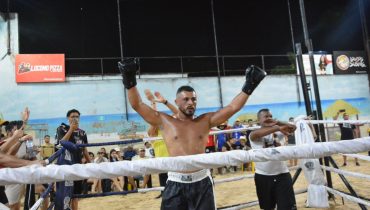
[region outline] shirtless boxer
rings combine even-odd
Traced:
[[[220,124],[228,119],[243,107],[254,90],[267,74],[261,69],[254,66],[248,67],[246,71],[246,80],[241,92],[234,98],[230,104],[216,112],[206,113],[196,117],[194,115],[197,103],[197,95],[194,89],[189,86],[182,86],[177,90],[175,102],[178,107],[179,112],[173,116],[160,112],[154,110],[143,102],[136,86],[136,73],[138,68],[136,59],[131,58],[118,63],[118,66],[123,78],[123,83],[128,92],[128,99],[133,109],[143,117],[143,119],[153,126],[158,126],[161,130],[164,139],[170,156],[181,156],[199,154],[204,153],[210,129],[211,128]],[[170,209],[199,209],[204,210],[216,208],[213,190],[213,184],[209,170],[199,170],[201,171],[169,172],[167,184],[164,191],[161,206],[161,210]]]

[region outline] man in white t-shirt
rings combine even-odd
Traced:
[[[151,143],[147,141],[144,143],[145,147],[145,156],[149,158],[154,158],[155,156],[154,149],[152,147]]]
[[[150,158],[145,155],[146,151],[144,148],[140,148],[139,150],[139,154],[133,157],[131,161],[142,160]],[[150,175],[143,175],[143,188],[145,188],[147,186],[149,181]],[[138,177],[133,177],[136,178],[140,178]]]
[[[257,194],[259,201],[260,209],[269,210],[275,209],[276,205],[278,210],[293,210],[297,209],[293,187],[292,183],[292,179],[285,161],[268,161],[264,162],[256,162],[255,169],[256,169],[255,178],[255,182]],[[253,149],[257,149],[281,146],[280,142],[279,142],[274,139],[274,133],[280,132],[286,135],[293,133],[296,128],[295,125],[280,122],[273,119],[271,112],[267,109],[261,109],[257,114],[258,120],[261,127],[262,128],[252,131],[249,137],[251,141],[251,145]]]

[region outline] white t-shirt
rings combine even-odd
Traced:
[[[26,143],[24,142],[23,141],[17,152],[15,156],[18,158],[23,159],[25,159],[27,154]]]
[[[256,162],[255,165],[256,173],[264,175],[276,175],[289,172],[288,168],[285,162],[286,161],[268,161],[264,162]],[[270,147],[275,147],[273,144],[274,140],[273,138],[273,134],[271,134],[258,139],[252,140],[250,141],[252,149],[260,149]]]
[[[279,132],[275,132],[276,138],[276,139],[281,145],[282,146],[286,145],[286,137],[282,132],[278,131]]]
[[[155,154],[154,156],[154,149],[152,148],[145,148],[145,156],[150,158],[154,158]]]
[[[139,155],[135,155],[132,159],[132,161],[138,160],[142,160],[150,158],[146,156],[144,157],[140,157]]]

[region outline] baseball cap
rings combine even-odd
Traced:
[[[0,119],[0,126],[6,125],[10,122],[9,121],[3,120],[4,119]]]

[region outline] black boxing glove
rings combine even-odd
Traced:
[[[258,85],[265,77],[267,74],[264,70],[256,66],[252,65],[246,69],[246,74],[245,72],[246,78],[246,80],[243,86],[242,91],[249,95],[251,95],[254,90]]]
[[[136,81],[136,74],[138,69],[137,58],[128,58],[118,62],[118,68],[122,75],[122,81],[126,89],[129,89],[135,86],[136,86],[137,82]]]

